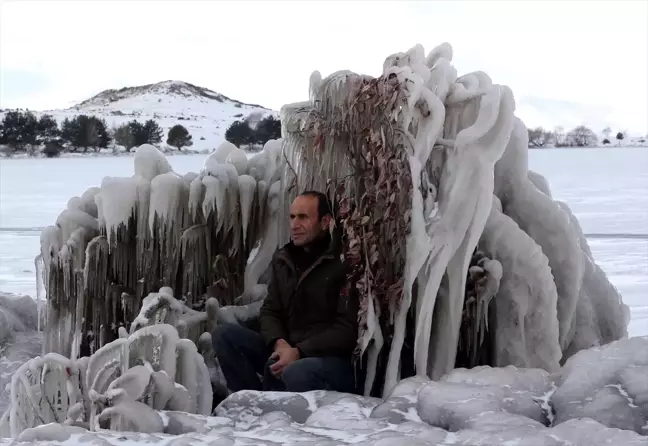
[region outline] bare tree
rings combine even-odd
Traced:
[[[550,132],[545,130],[541,127],[536,128],[528,130],[529,142],[529,147],[543,147],[547,145],[551,140],[554,135]]]
[[[612,132],[611,128],[608,126],[602,130],[602,133],[605,139],[609,140],[610,136]]]
[[[561,126],[557,126],[554,130],[554,135],[555,143],[556,147],[563,147],[567,145],[564,128]]]
[[[588,147],[597,145],[598,140],[597,136],[592,130],[585,126],[581,125],[570,131],[567,135],[567,141],[571,146],[582,147]]]

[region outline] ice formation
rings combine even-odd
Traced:
[[[357,357],[366,368],[365,395],[388,395],[404,377],[439,380],[459,365],[469,367],[481,365],[531,367],[553,372],[581,350],[599,346],[627,336],[628,309],[593,259],[579,225],[565,204],[553,199],[546,179],[527,168],[527,130],[515,114],[515,101],[509,87],[495,84],[483,71],[459,76],[452,63],[453,49],[445,42],[426,55],[420,45],[386,58],[379,78],[341,70],[324,78],[316,71],[310,78],[308,101],[286,105],[281,110],[283,140],[268,141],[261,152],[250,157],[229,142],[223,143],[205,161],[200,173],[174,173],[165,157],[151,145],[137,148],[133,177],[111,178],[70,201],[54,225],[44,229],[41,238],[41,254],[48,307],[45,353],[55,353],[74,364],[96,357],[107,346],[126,345],[128,337],[159,326],[176,328],[174,346],[179,358],[204,358],[210,369],[197,380],[223,386],[206,335],[217,323],[249,321],[255,317],[266,291],[264,273],[276,248],[288,240],[288,205],[297,192],[307,189],[323,190],[333,199],[336,225],[332,230],[340,239],[350,275],[343,293],[356,293],[361,301]],[[192,385],[176,395],[169,385],[182,367],[170,358],[161,358],[167,378],[146,367],[130,373],[123,363],[118,374],[136,388],[147,379],[165,389],[168,399],[130,400],[124,405],[94,410],[110,398],[120,401],[124,392],[93,393],[89,408],[74,405],[80,400],[70,397],[72,414],[91,413],[90,429],[105,422],[124,429],[128,415],[142,404],[154,410],[164,401],[176,408],[188,403],[191,411],[201,412],[204,402],[190,399],[197,387]],[[441,426],[490,426],[502,421],[497,417],[459,418]],[[501,418],[533,431],[541,421],[517,421],[508,416]],[[150,411],[146,429],[161,430],[161,423]],[[432,421],[439,410],[426,407],[420,413]],[[625,378],[631,388],[640,387],[634,374]],[[101,376],[104,385],[120,377]]]
[[[11,383],[11,406],[3,416],[0,430],[4,436],[16,437],[26,429],[49,423],[77,426],[93,431],[105,429],[139,432],[163,432],[162,421],[156,410],[174,410],[206,415],[212,411],[212,392],[209,372],[202,357],[191,341],[179,338],[174,326],[164,324],[156,324],[138,330],[127,338],[121,338],[106,344],[88,357],[73,360],[52,352],[32,359],[22,365],[14,374]]]
[[[269,228],[278,227],[273,222],[277,217],[277,196],[282,192],[276,172],[279,166],[275,141],[269,141],[257,157],[264,161],[248,174],[247,156],[227,142],[206,159],[202,171],[181,176],[172,170],[164,155],[152,146],[144,145],[136,150],[134,176],[104,179],[99,188],[92,188],[80,198],[74,197],[54,225],[44,230],[41,239],[41,253],[48,299],[48,321],[45,351],[75,357],[88,354],[117,338],[120,326],[131,332],[142,323],[138,316],[150,295],[170,297],[162,302],[185,315],[182,320],[190,338],[195,341],[205,331],[208,318],[204,315],[206,297],[216,297],[220,306],[233,304],[236,297],[254,295],[263,298],[263,289],[258,282],[278,244],[278,237]],[[258,260],[246,268],[250,252],[255,248],[260,252]]]
[[[628,308],[592,258],[577,221],[565,205],[552,199],[546,179],[527,168],[528,135],[525,126],[515,115],[515,103],[510,89],[493,83],[483,71],[459,76],[451,64],[453,51],[445,42],[425,56],[421,45],[387,57],[379,79],[342,70],[322,79],[318,72],[311,76],[309,101],[287,105],[282,110],[284,149],[288,166],[285,178],[298,186],[286,193],[312,188],[326,190],[339,203],[338,218],[344,234],[345,257],[351,266],[350,280],[361,300],[359,352],[368,352],[368,379],[384,376],[383,393],[393,387],[399,379],[413,373],[437,379],[453,370],[461,356],[471,367],[478,364],[531,366],[554,370],[577,351],[627,336]],[[412,339],[413,351],[403,352],[406,337]]]

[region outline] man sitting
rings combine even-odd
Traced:
[[[331,237],[329,229],[332,218],[326,195],[308,191],[298,196],[291,205],[291,241],[275,253],[271,265],[271,276],[266,297],[260,312],[260,334],[239,324],[223,324],[212,333],[215,352],[230,390],[237,391],[245,389],[302,392],[313,390],[334,390],[342,392],[354,392],[356,387],[351,357],[357,341],[358,298],[341,296],[346,273],[335,242]],[[258,375],[264,376],[262,383]]]

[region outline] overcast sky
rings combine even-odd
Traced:
[[[648,133],[648,4],[647,0],[613,1],[461,1],[448,2],[326,1],[251,2],[98,1],[64,2],[51,0],[46,2],[2,2],[0,30],[0,107],[40,109],[66,108],[103,90],[173,79],[208,87],[240,101],[256,103],[278,110],[283,104],[307,99],[309,74],[317,68],[324,76],[342,68],[378,76],[385,56],[421,43],[427,52],[446,40],[454,47],[454,64],[460,74],[478,70],[487,72],[494,82],[511,86],[518,104],[518,114],[530,125],[569,125],[588,124],[599,132],[605,124],[643,134]]]

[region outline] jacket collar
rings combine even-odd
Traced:
[[[326,233],[323,238],[315,241],[313,247],[316,257],[320,257],[325,256],[327,257],[335,255],[336,244],[330,234]],[[304,248],[296,246],[292,241],[284,245],[283,249],[288,256],[293,261],[302,255]]]

